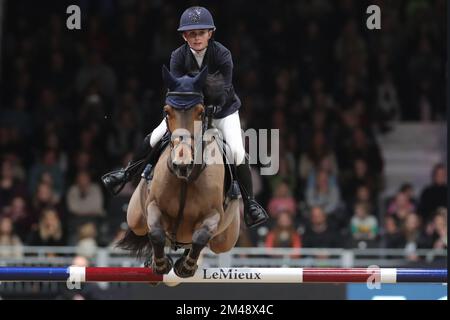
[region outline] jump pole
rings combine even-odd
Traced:
[[[403,268],[199,268],[194,276],[189,278],[180,278],[174,274],[173,269],[168,275],[160,275],[153,272],[150,268],[136,267],[131,268],[123,267],[83,267],[71,266],[69,267],[0,267],[0,282],[31,282],[35,281],[44,282],[111,282],[176,283],[364,283],[368,282],[391,283],[442,283],[447,282],[447,269]]]

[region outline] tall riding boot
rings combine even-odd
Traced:
[[[246,224],[249,228],[263,223],[268,220],[268,215],[262,206],[254,199],[252,181],[251,173],[249,164],[245,163],[235,167],[240,188],[244,204],[244,220]]]
[[[108,173],[102,176],[102,181],[106,188],[110,192],[114,195],[116,195],[120,192],[127,182],[131,180],[138,172],[143,166],[143,160],[149,155],[152,150],[151,144],[150,143],[151,133],[145,137],[143,142],[137,149],[134,153],[132,160],[128,164],[126,168],[122,168],[118,170]]]

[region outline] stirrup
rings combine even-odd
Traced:
[[[153,167],[151,163],[147,164],[144,170],[141,175],[141,177],[145,179],[149,183],[152,178],[151,173],[152,173],[152,169]]]

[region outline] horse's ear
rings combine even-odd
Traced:
[[[208,73],[208,68],[209,67],[205,66],[200,73],[196,75],[193,81],[194,85],[195,88],[200,91],[201,90],[202,90],[206,82],[207,77]]]
[[[165,85],[169,90],[173,90],[176,88],[177,80],[169,71],[165,65],[163,65],[162,70],[162,77]]]

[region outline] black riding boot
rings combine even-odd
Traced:
[[[106,188],[110,192],[114,195],[116,195],[120,192],[127,182],[131,180],[138,172],[143,166],[143,160],[149,155],[152,150],[150,143],[151,133],[145,137],[143,142],[134,153],[132,160],[128,164],[126,168],[122,168],[118,170],[108,173],[102,176],[102,181]]]
[[[254,199],[252,181],[250,167],[248,164],[245,163],[240,165],[236,166],[236,170],[238,181],[240,188],[244,204],[244,220],[246,225],[250,228],[263,223],[268,220],[268,215],[262,206],[258,204],[256,200]]]

